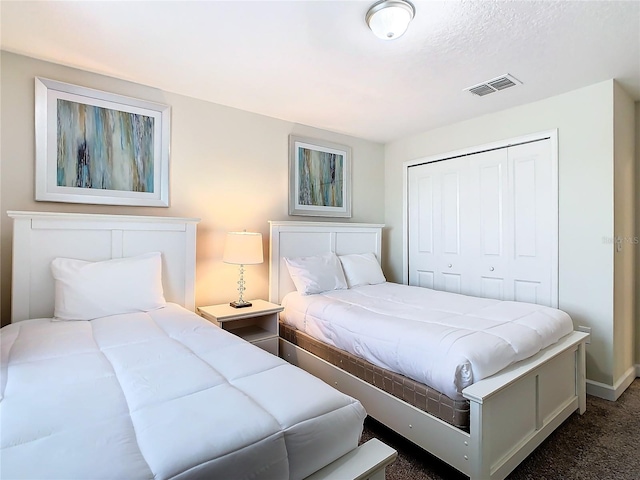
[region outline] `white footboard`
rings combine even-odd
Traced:
[[[385,475],[386,467],[395,461],[397,454],[395,450],[385,444],[374,438],[341,457],[305,479],[306,480],[385,480]]]
[[[522,364],[515,365],[504,371],[464,389],[463,394],[471,403],[471,457],[469,474],[471,478],[486,479],[503,479],[523,460],[554,430],[577,409],[582,415],[586,407],[586,396],[584,346],[588,334],[574,332],[555,345]]]
[[[470,434],[446,423],[437,418],[414,407],[286,341],[281,339],[281,355],[290,362],[308,371],[338,389],[360,400],[369,415],[475,480],[503,479],[574,411],[584,412],[586,405],[585,368],[584,347],[588,334],[575,332],[535,356],[465,389],[462,394],[471,401]]]

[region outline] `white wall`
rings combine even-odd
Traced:
[[[0,223],[1,227],[0,254],[2,265],[0,284],[2,323],[7,324],[10,315],[11,225],[6,210],[28,210],[201,217],[202,221],[198,226],[196,296],[197,305],[227,302],[236,298],[237,267],[221,263],[221,258],[225,233],[230,230],[245,229],[263,233],[265,254],[268,253],[268,220],[288,220],[288,135],[292,133],[352,146],[353,164],[353,221],[382,223],[384,218],[384,148],[380,144],[299,125],[155,89],[6,52],[1,52],[1,143]],[[34,76],[39,76],[170,105],[172,109],[171,164],[171,208],[99,206],[34,201]],[[268,266],[266,261],[263,265],[246,267],[247,291],[244,298],[268,298]]]
[[[635,357],[634,333],[635,329],[635,273],[634,269],[635,257],[638,246],[633,243],[635,232],[635,156],[635,107],[631,97],[615,82],[614,90],[614,235],[621,238],[620,249],[614,249],[614,345],[614,381],[628,382],[624,389],[635,375],[634,361]]]
[[[635,195],[636,202],[635,209],[635,236],[640,242],[640,102],[635,102],[635,125],[636,129],[635,138],[635,156],[636,160],[635,167],[635,186],[636,190]],[[635,352],[636,374],[640,377],[640,245],[636,245],[635,255],[635,280],[636,284],[635,295],[636,303],[635,308]]]
[[[559,135],[559,306],[571,314],[575,325],[584,325],[592,328],[592,341],[587,350],[588,379],[610,386],[614,384],[613,298],[614,278],[613,245],[602,241],[604,237],[612,237],[614,230],[614,207],[613,203],[614,165],[613,155],[614,81],[608,81],[558,96],[434,130],[390,143],[385,146],[385,222],[388,227],[385,239],[385,271],[392,280],[400,282],[402,275],[403,238],[402,211],[403,206],[402,165],[405,161],[557,128]],[[490,96],[476,101],[492,101]]]

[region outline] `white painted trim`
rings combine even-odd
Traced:
[[[551,189],[552,199],[551,197],[552,208],[550,213],[554,230],[552,233],[552,245],[555,245],[551,252],[551,261],[552,271],[550,283],[551,283],[551,306],[559,309],[559,169],[559,159],[558,128],[547,132],[551,145],[551,179],[552,185]]]
[[[556,248],[552,249],[551,256],[552,271],[551,280],[551,306],[558,308],[559,300],[559,194],[558,168],[558,129],[545,131],[467,148],[407,161],[403,162],[403,262],[402,283],[409,284],[408,225],[408,177],[409,167],[464,156],[472,155],[484,151],[504,148],[538,140],[549,139],[551,143],[552,196],[551,201],[552,207],[551,212],[554,229],[552,233],[552,240]]]
[[[408,201],[408,194],[409,196],[408,187],[408,167],[405,162],[403,165],[403,230],[403,250],[402,283],[408,285],[409,283],[409,233],[408,231],[409,225],[408,214],[409,216]]]
[[[586,383],[587,390],[587,394],[607,400],[611,401],[615,401],[615,396],[613,392],[613,387],[602,383],[591,380],[587,380]]]
[[[631,384],[639,374],[640,365],[636,365],[631,367],[617,380],[613,386],[591,380],[587,380],[587,394],[611,401],[616,401]]]

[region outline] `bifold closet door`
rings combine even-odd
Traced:
[[[545,140],[509,147],[509,214],[513,219],[513,229],[509,240],[513,250],[510,254],[510,284],[507,298],[525,302],[535,303],[558,307],[557,276],[558,225],[557,180],[557,174],[551,163],[551,140]]]
[[[550,148],[550,140],[543,140],[410,167],[408,173],[408,238],[409,284],[452,292],[505,300],[516,300],[550,305],[554,303],[551,288],[553,248],[557,248],[557,239],[552,234],[553,205],[551,191],[553,187]]]
[[[501,296],[505,260],[505,249],[503,236],[505,217],[502,204],[507,186],[506,168],[507,152],[503,149],[475,154],[472,159],[468,156],[411,167],[408,176],[409,226],[409,283],[429,288],[472,295],[497,297]],[[485,270],[492,274],[485,279],[480,274]]]
[[[508,170],[508,150],[504,148],[480,153],[467,157],[468,161],[467,169],[471,178],[468,204],[463,206],[467,228],[465,229],[469,259],[473,273],[473,281],[472,288],[462,293],[496,299],[509,298],[509,268],[511,252],[509,238],[509,233],[512,228],[512,217],[509,213],[508,204],[509,191]]]

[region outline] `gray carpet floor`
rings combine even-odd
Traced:
[[[615,403],[591,396],[587,396],[587,411],[583,416],[574,413],[508,476],[508,480],[546,480],[569,479],[592,480],[640,480],[640,379],[636,379]],[[398,458],[387,470],[386,480],[460,480],[468,478],[372,419],[366,418],[363,441],[373,438],[378,438],[398,451]]]

